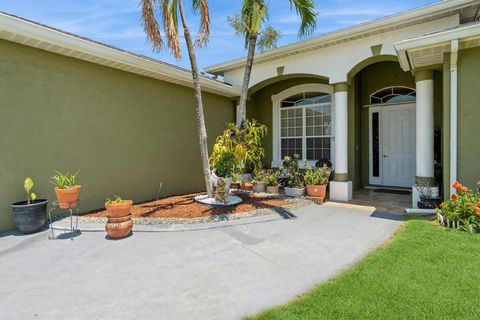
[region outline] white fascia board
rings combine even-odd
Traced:
[[[113,64],[117,63],[126,65],[154,73],[165,78],[164,80],[170,82],[179,84],[189,87],[193,87],[191,72],[168,64],[157,60],[144,57],[92,41],[82,38],[15,17],[6,14],[0,13],[0,34],[3,32],[24,37],[28,39],[57,46],[77,53],[81,53],[103,59],[107,60]],[[239,90],[228,85],[205,77],[201,77],[202,90],[229,97],[234,97],[239,95]],[[114,66],[108,65],[107,66],[114,68]]]
[[[364,23],[351,27],[332,32],[316,37],[280,47],[266,53],[256,55],[255,60],[257,64],[266,60],[272,60],[285,54],[292,51],[298,51],[307,50],[311,47],[324,43],[345,39],[345,41],[352,37],[366,33],[371,32],[414,21],[424,22],[427,17],[444,13],[476,3],[480,3],[478,0],[448,0],[421,7]],[[217,74],[242,67],[246,61],[246,57],[241,58],[210,66],[204,69],[207,72]]]
[[[480,23],[450,30],[406,40],[396,43],[394,46],[399,57],[399,61],[404,71],[407,71],[411,69],[410,61],[408,59],[408,51],[413,50],[426,49],[435,47],[448,45],[452,40],[457,39],[461,42],[466,41],[472,38],[476,38],[480,37]]]

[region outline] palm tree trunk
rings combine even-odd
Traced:
[[[246,108],[248,93],[250,79],[253,66],[254,59],[256,46],[258,35],[258,33],[250,33],[249,38],[247,59],[244,76],[239,105],[239,107],[236,122],[236,127],[240,129],[243,125],[243,124],[246,119]]]
[[[203,173],[207,192],[210,197],[214,197],[213,188],[211,181],[210,172],[208,150],[208,145],[203,106],[199,72],[195,54],[194,47],[188,25],[185,16],[183,4],[183,0],[178,0],[179,7],[183,28],[184,26],[184,33],[191,65],[194,88],[194,93],[196,102],[197,127]]]

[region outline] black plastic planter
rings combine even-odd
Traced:
[[[40,230],[44,224],[46,219],[46,213],[48,201],[47,199],[38,199],[29,204],[25,201],[18,202],[11,205],[13,213],[13,217],[16,227],[23,233],[32,233]]]

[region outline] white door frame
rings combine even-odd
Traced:
[[[384,158],[381,150],[384,146],[383,127],[383,119],[382,115],[383,111],[387,108],[403,107],[408,106],[412,106],[416,109],[416,102],[410,102],[408,103],[403,103],[378,105],[374,105],[364,106],[369,108],[369,124],[368,128],[369,144],[369,184],[374,185],[384,185],[383,176],[383,162]],[[373,156],[372,158],[373,150],[372,119],[372,113],[379,113],[379,167],[379,177],[374,177],[373,174]]]

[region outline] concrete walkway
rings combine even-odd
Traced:
[[[172,232],[136,232],[129,238],[119,241],[106,240],[103,232],[84,232],[73,240],[48,240],[47,230],[33,235],[0,234],[0,319],[188,319],[237,319],[288,301],[303,292],[345,270],[389,238],[401,224],[402,216],[375,212],[367,208],[358,208],[342,205],[327,204],[323,206],[313,205],[293,211],[291,219],[266,220],[228,226]]]

